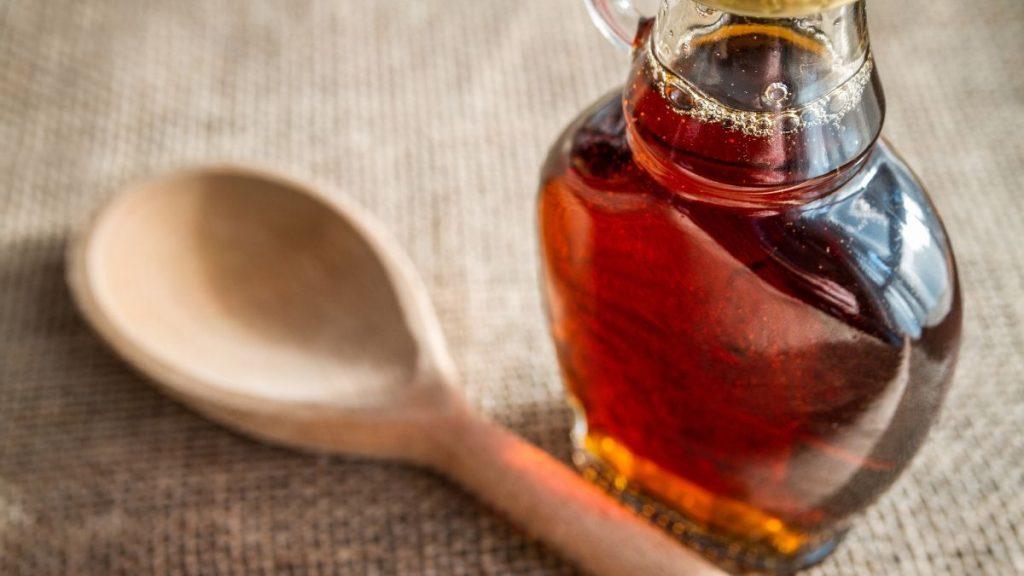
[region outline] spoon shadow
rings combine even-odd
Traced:
[[[435,569],[445,573],[532,570],[572,573],[547,547],[523,535],[514,525],[440,476],[423,468],[352,456],[312,455],[257,442],[204,419],[143,382],[144,378],[112,352],[78,316],[64,282],[62,242],[38,240],[0,248],[0,456],[0,573],[75,573],[134,574],[166,570],[186,573],[201,565],[247,566],[280,574],[325,564],[344,572],[419,573]],[[568,451],[566,413],[557,406],[520,406],[504,416],[518,429],[564,453]],[[481,533],[497,544],[485,548]]]

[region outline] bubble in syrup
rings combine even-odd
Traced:
[[[669,86],[666,91],[666,96],[673,106],[678,110],[687,111],[691,110],[694,106],[694,101],[692,96],[685,90],[676,86]]]
[[[829,100],[827,109],[829,114],[833,114],[834,115],[842,113],[845,109],[850,99],[849,95],[846,90],[839,89]]]
[[[781,116],[778,121],[779,128],[782,133],[790,133],[795,131],[800,128],[801,122],[800,117],[795,114],[790,113]]]
[[[813,125],[820,121],[821,117],[821,114],[817,108],[807,108],[801,112],[799,119],[802,124]]]
[[[772,108],[779,108],[790,96],[790,89],[784,82],[776,82],[767,86],[762,96],[762,100],[764,104]]]

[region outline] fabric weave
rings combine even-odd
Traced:
[[[575,113],[626,78],[626,61],[594,31],[579,0],[272,1],[268,0],[0,0],[0,574],[569,574],[573,569],[500,517],[436,475],[402,465],[296,453],[259,444],[216,427],[161,395],[108,351],[76,315],[64,285],[62,251],[69,234],[124,184],[178,167],[227,159],[332,182],[388,225],[424,274],[473,403],[567,461],[569,417],[545,327],[537,288],[534,198],[538,170],[552,141]],[[1024,197],[1018,191],[1024,164],[1024,1],[876,0],[870,2],[874,48],[890,101],[886,132],[930,186],[957,250],[965,295],[966,319],[963,357],[945,412],[910,471],[857,524],[844,546],[812,575],[913,574],[932,576],[1024,573],[1024,249]]]

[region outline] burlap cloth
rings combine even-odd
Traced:
[[[75,314],[62,279],[62,249],[69,231],[124,183],[185,164],[228,158],[334,182],[391,227],[425,276],[473,401],[559,457],[568,458],[568,420],[536,290],[534,192],[539,164],[557,133],[584,105],[624,79],[626,62],[592,28],[579,0],[293,1],[0,0],[0,574],[556,574],[572,572],[558,557],[436,475],[400,465],[299,454],[259,444],[227,432],[158,394],[105,348]],[[963,277],[967,315],[963,357],[946,411],[911,470],[858,524],[841,550],[813,574],[1024,574],[1024,265],[1021,176],[1024,171],[1024,1],[874,0],[873,42],[890,97],[886,131],[926,180],[951,232]]]

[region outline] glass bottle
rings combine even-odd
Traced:
[[[919,180],[879,135],[885,110],[882,91],[868,45],[864,0],[664,0],[655,19],[638,18],[628,1],[589,0],[591,13],[608,38],[632,51],[633,64],[625,88],[606,95],[581,114],[555,143],[543,169],[538,209],[547,310],[562,372],[578,420],[573,433],[582,472],[666,529],[732,571],[788,573],[820,561],[834,549],[852,520],[891,484],[919,448],[943,401],[959,350],[961,309],[956,267],[945,231]]]

